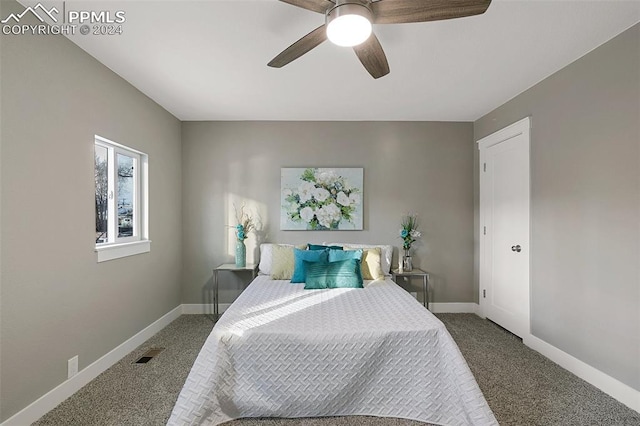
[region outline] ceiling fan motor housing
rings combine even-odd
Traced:
[[[364,17],[373,23],[373,14],[370,6],[370,2],[366,0],[336,0],[334,4],[336,5],[326,10],[326,24],[328,25],[330,21],[340,16],[352,14],[356,14]]]

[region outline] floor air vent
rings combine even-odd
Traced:
[[[147,363],[165,349],[163,348],[156,348],[148,350],[142,357],[141,357],[134,363],[138,364],[145,364]]]

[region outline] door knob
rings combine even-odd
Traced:
[[[521,247],[520,245],[516,245],[511,247],[511,250],[515,252],[521,252]]]

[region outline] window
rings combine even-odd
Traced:
[[[148,192],[147,177],[148,155],[100,137],[96,135],[94,148],[95,158],[95,243],[99,262],[150,251],[150,242],[148,238]]]

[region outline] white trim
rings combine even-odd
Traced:
[[[97,261],[98,263],[134,255],[150,252],[150,248],[151,240],[143,240],[134,242],[111,244],[96,246],[95,251],[97,255]]]
[[[140,190],[139,207],[138,212],[140,220],[139,227],[140,225],[140,233],[139,235],[141,240],[149,240],[149,165],[149,159],[147,154],[140,154],[140,172],[138,176],[140,180],[138,187]]]
[[[431,313],[472,313],[476,314],[478,310],[478,304],[474,303],[430,303],[429,306]]]
[[[525,345],[540,353],[565,369],[591,384],[627,406],[640,413],[640,391],[636,390],[603,372],[593,367],[548,343],[530,334],[529,334],[522,339]]]
[[[213,315],[213,304],[182,304],[182,313],[189,315],[198,314],[202,314]],[[225,312],[231,304],[229,303],[219,303],[219,313]]]
[[[76,375],[62,383],[2,423],[1,426],[19,426],[33,423],[94,379],[99,375],[138,347],[177,318],[182,314],[182,304],[175,308],[100,358],[80,371]]]
[[[477,141],[478,149],[482,150],[505,141],[521,134],[530,132],[531,126],[531,117],[528,116],[520,120]]]
[[[124,145],[98,135],[94,135],[95,140],[97,140],[100,145],[107,147],[110,145],[120,148],[126,151],[129,151],[135,153],[139,155],[145,156],[148,155],[143,152],[133,148]]]

